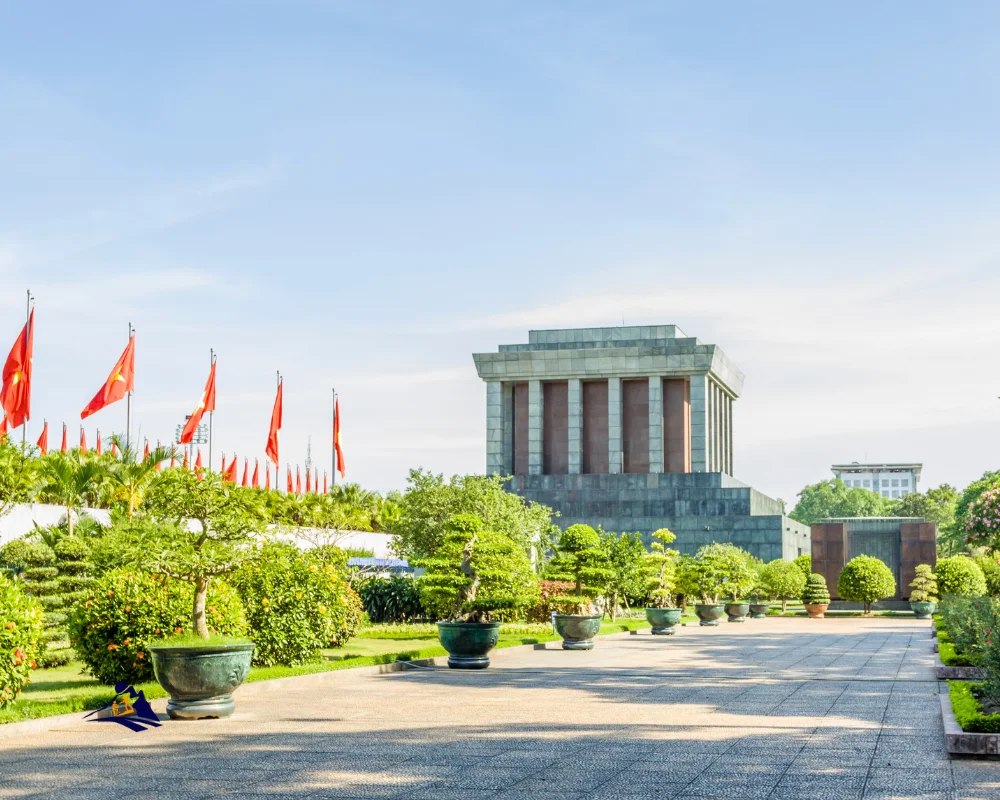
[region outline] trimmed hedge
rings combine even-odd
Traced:
[[[892,571],[878,558],[866,555],[859,555],[849,561],[842,570],[838,582],[838,594],[843,599],[863,603],[865,615],[870,615],[873,602],[893,596],[896,591],[896,583]]]
[[[963,731],[978,733],[1000,733],[1000,714],[993,714],[987,715],[982,713],[980,702],[973,692],[974,688],[982,684],[951,680],[949,684],[949,693],[953,711],[957,720]]]
[[[955,556],[939,560],[934,569],[940,595],[952,595],[970,597],[978,597],[986,594],[987,588],[985,577],[981,568],[974,560],[966,556]]]
[[[371,577],[363,580],[357,586],[357,591],[369,620],[374,624],[406,622],[426,615],[416,581],[407,577],[394,576],[389,578]]]

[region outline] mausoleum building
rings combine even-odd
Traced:
[[[719,347],[687,336],[674,325],[530,331],[528,344],[501,345],[498,352],[473,354],[478,373],[487,385],[487,472],[513,476],[509,489],[523,497],[552,507],[562,528],[580,521],[612,531],[640,531],[648,539],[653,530],[666,526],[678,534],[677,547],[688,553],[711,541],[731,541],[767,560],[810,552],[809,529],[785,517],[781,504],[733,478],[733,407],[743,389],[744,375]]]

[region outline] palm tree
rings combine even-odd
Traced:
[[[73,512],[85,506],[89,495],[97,489],[106,477],[106,469],[103,464],[94,459],[82,458],[77,453],[51,454],[40,466],[38,490],[40,498],[50,500],[66,508],[68,535],[72,536],[74,532]]]
[[[108,480],[111,485],[114,499],[127,504],[129,518],[133,517],[137,506],[141,504],[146,491],[157,475],[157,466],[177,456],[173,447],[157,447],[151,450],[146,457],[139,459],[138,450],[118,435],[110,437],[118,450],[118,457],[109,463],[107,469]]]

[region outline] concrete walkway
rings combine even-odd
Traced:
[[[102,722],[0,742],[0,796],[62,799],[237,797],[558,800],[690,799],[849,800],[853,798],[919,798],[923,800],[995,800],[1000,797],[1000,762],[949,761],[945,753],[928,623],[893,619],[833,619],[822,621],[774,618],[709,629],[688,626],[672,637],[622,635],[600,638],[594,652],[520,649],[497,652],[492,669],[474,674],[433,668],[383,675],[342,672],[335,676],[299,678],[281,694],[249,686],[237,693],[238,714],[228,721],[167,722],[160,728],[136,734]]]

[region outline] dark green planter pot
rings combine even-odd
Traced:
[[[680,621],[682,614],[682,610],[678,608],[656,608],[646,607],[646,618],[652,627],[652,633],[658,635],[671,635],[675,634],[675,627]]]
[[[931,601],[925,602],[920,602],[910,601],[910,607],[917,619],[930,619],[932,616],[936,608],[936,603]]]
[[[750,604],[741,602],[725,603],[725,611],[728,616],[728,622],[735,622],[740,623],[744,622],[750,610]]]
[[[701,626],[718,626],[721,618],[725,613],[725,607],[721,604],[709,604],[711,605],[695,604],[695,612],[699,619]]]
[[[563,640],[562,649],[573,650],[589,650],[594,648],[593,638],[600,631],[601,615],[567,615],[557,614],[554,616],[556,630]]]
[[[243,683],[249,672],[254,645],[248,644],[176,647],[163,646],[149,648],[156,678],[170,696],[167,706],[168,715],[173,719],[227,718],[232,714],[235,707],[232,692]]]
[[[762,618],[766,617],[770,607],[770,605],[766,603],[752,603],[749,607],[750,614],[748,615],[752,618]]]
[[[500,622],[482,623],[438,622],[440,644],[449,652],[448,667],[456,669],[485,669],[491,663],[488,654],[497,644],[500,626]]]

